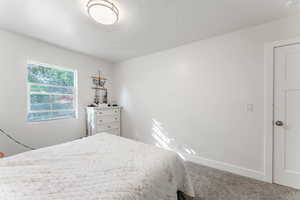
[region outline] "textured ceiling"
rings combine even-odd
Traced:
[[[249,26],[263,23],[272,20],[291,15],[297,12],[297,8],[286,8],[286,0],[170,0],[119,0],[115,3],[119,6],[121,18],[118,24],[111,26],[105,26],[97,24],[88,18],[85,13],[82,5],[85,0],[0,0],[0,28],[23,34],[35,38],[69,49],[98,57],[112,62],[116,62],[130,58],[139,56],[174,47],[187,43],[232,31]]]

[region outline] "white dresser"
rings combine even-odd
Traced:
[[[93,135],[97,133],[106,132],[114,135],[121,136],[121,129],[120,131],[121,123],[121,107],[88,107],[87,109],[86,107],[86,111],[87,117],[86,115],[87,121],[87,136],[89,136]]]

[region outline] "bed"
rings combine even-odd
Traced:
[[[0,160],[0,199],[3,200],[178,200],[178,191],[190,196],[194,196],[193,188],[189,177],[186,171],[184,163],[178,155],[172,152],[163,150],[152,146],[104,133],[101,133],[90,137],[59,145],[28,152]]]

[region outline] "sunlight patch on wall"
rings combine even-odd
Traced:
[[[182,159],[185,159],[185,154],[194,155],[196,155],[196,151],[183,145],[179,143],[173,138],[170,137],[168,132],[166,131],[161,122],[157,121],[156,119],[152,119],[152,137],[154,138],[155,142],[155,144],[157,147],[172,151],[176,152]]]

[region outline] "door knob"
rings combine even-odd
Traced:
[[[276,121],[275,124],[277,126],[283,126],[285,124],[281,121]]]

